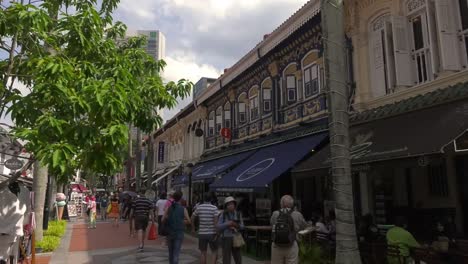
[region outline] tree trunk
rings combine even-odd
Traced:
[[[141,150],[141,132],[139,128],[137,128],[137,135],[136,142],[137,140],[136,151],[136,163],[135,167],[136,175],[135,189],[138,193],[140,191],[141,187],[141,163],[142,159]]]
[[[57,183],[55,176],[51,175],[49,178],[49,183],[48,187],[49,189],[47,193],[48,197],[48,198],[49,218],[50,220],[54,219],[55,215],[55,213],[54,215],[55,210],[54,206],[55,202]]]
[[[47,186],[48,178],[48,169],[40,164],[40,161],[36,161],[34,167],[33,189],[34,193],[34,209],[36,224],[35,235],[36,241],[41,241],[43,237],[43,217]]]
[[[130,190],[130,180],[132,168],[132,128],[131,124],[129,124],[128,141],[128,149],[127,166],[127,170],[125,184],[125,190]]]
[[[349,124],[347,79],[345,57],[346,59],[345,46],[344,19],[343,0],[322,0],[321,4],[323,37],[325,64],[326,84],[328,92],[330,143],[332,162],[332,174],[335,202],[336,226],[336,258],[335,263],[344,263],[348,264],[357,263],[361,263],[356,233],[353,199],[353,194],[349,145]]]

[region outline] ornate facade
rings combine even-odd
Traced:
[[[320,22],[320,16],[315,12],[310,13],[310,18],[299,27],[291,31],[286,25],[295,25],[294,20],[300,18],[301,9],[278,29],[291,33],[267,53],[260,57],[260,52],[264,46],[268,46],[270,38],[274,37],[275,32],[267,36],[255,49],[259,54],[256,62],[251,65],[229,82],[223,83],[218,92],[207,99],[204,103],[207,107],[206,138],[206,147],[208,151],[231,145],[240,145],[246,140],[253,140],[276,131],[281,131],[322,118],[326,115],[326,98],[323,88],[324,81],[322,37]],[[221,128],[228,128],[233,133],[231,138],[223,138],[220,133]],[[311,1],[302,8],[313,8],[317,5]],[[222,75],[219,80],[224,80]]]

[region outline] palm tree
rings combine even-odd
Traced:
[[[330,143],[332,162],[332,175],[335,203],[336,225],[336,258],[335,263],[344,263],[348,264],[357,263],[361,263],[356,233],[353,198],[349,144],[349,133],[348,92],[346,82],[346,63],[344,21],[343,0],[321,0],[321,7],[325,64],[326,84],[328,93],[329,121]]]

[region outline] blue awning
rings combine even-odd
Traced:
[[[223,172],[242,161],[251,156],[254,151],[245,152],[222,158],[217,159],[198,164],[193,168],[192,173],[192,181],[198,181],[213,178],[217,175]]]
[[[187,185],[189,180],[188,176],[186,175],[177,175],[179,176],[175,176],[172,183],[172,187],[183,187]]]
[[[263,190],[276,178],[293,167],[297,163],[314,150],[329,134],[323,133],[299,139],[265,147],[259,150],[248,159],[243,162],[221,179],[210,185],[212,191],[221,191],[251,192]]]

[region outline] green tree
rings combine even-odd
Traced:
[[[121,169],[128,137],[128,123],[133,124],[148,133],[162,124],[162,119],[156,110],[175,107],[178,98],[189,96],[192,83],[184,79],[164,84],[160,75],[165,65],[165,61],[157,61],[141,48],[147,40],[139,37],[125,38],[126,27],[123,23],[113,21],[112,14],[118,4],[118,0],[87,0],[49,0],[29,2],[16,0],[5,6],[1,0],[0,21],[0,49],[8,54],[7,58],[0,61],[2,82],[0,88],[0,115],[9,112],[15,124],[13,131],[15,136],[28,142],[26,148],[39,161],[38,166],[47,166],[51,173],[60,177],[71,175],[79,168],[109,175]],[[19,84],[25,85],[28,91],[20,90]]]

